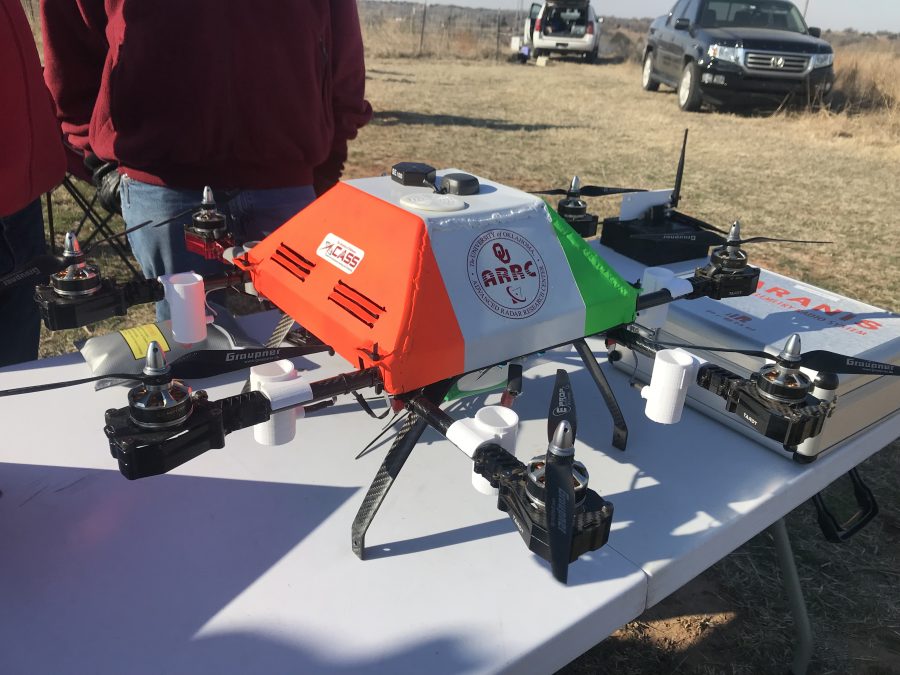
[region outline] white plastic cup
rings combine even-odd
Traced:
[[[673,271],[664,267],[647,267],[644,272],[641,282],[642,294],[648,294],[666,288],[668,284],[675,275]],[[637,323],[646,328],[652,330],[660,328],[665,324],[668,313],[668,304],[658,306],[643,310],[638,313]]]
[[[203,277],[193,272],[187,272],[160,277],[159,280],[164,284],[165,298],[169,305],[171,316],[171,325],[173,337],[179,344],[192,344],[204,341],[207,335],[207,327],[205,307],[205,289],[203,281]]]
[[[270,446],[280,445],[293,441],[296,431],[297,409],[292,408],[271,415],[268,421],[258,424],[253,427],[254,440],[260,444]],[[290,360],[285,359],[277,361],[253,366],[250,370],[250,378],[251,390],[258,391],[263,382],[278,382],[296,379],[298,374]]]
[[[641,389],[641,395],[646,401],[645,414],[650,420],[663,424],[676,424],[680,419],[683,411],[685,399],[690,384],[694,381],[699,364],[695,357],[682,349],[666,349],[658,352],[655,358],[650,385]]]
[[[474,419],[475,425],[482,431],[489,436],[505,450],[514,455],[519,421],[519,415],[510,408],[498,405],[491,405],[480,408],[476,413]],[[472,469],[472,485],[483,494],[496,496],[500,490],[491,487],[490,482]]]

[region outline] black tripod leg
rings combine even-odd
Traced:
[[[410,411],[376,475],[354,519],[351,530],[353,551],[360,559],[364,559],[365,549],[365,535],[383,501],[414,447],[428,426],[427,420]],[[453,381],[444,381],[425,388],[424,396],[436,404],[442,401]]]
[[[361,559],[365,558],[365,534],[393,483],[422,434],[428,426],[426,421],[414,414],[410,413],[384,460],[365,497],[353,522],[351,531],[353,552]]]
[[[602,396],[613,419],[614,426],[612,446],[623,451],[626,449],[628,434],[627,424],[610,386],[591,350],[582,338],[573,342],[574,346],[579,354],[586,368],[594,380]]]

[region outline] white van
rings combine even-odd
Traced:
[[[551,0],[543,3],[533,3],[525,23],[522,50],[535,58],[553,53],[567,55],[581,55],[587,62],[592,63],[598,58],[601,21],[587,0]]]

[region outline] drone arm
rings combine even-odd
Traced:
[[[57,330],[81,327],[115,316],[124,316],[132,305],[162,300],[164,296],[163,286],[155,279],[134,280],[120,286],[113,280],[103,278],[97,291],[89,295],[71,297],[61,296],[49,285],[36,286],[34,299],[38,304],[46,327],[51,330]]]
[[[210,450],[224,447],[224,436],[234,431],[267,421],[272,413],[269,402],[261,392],[251,392],[212,402],[208,401],[205,392],[199,391],[192,396],[192,411],[185,424],[172,428],[155,430],[137,427],[132,420],[128,408],[107,410],[104,432],[108,438],[111,454],[118,462],[120,471],[126,478],[133,480],[165,473]]]
[[[407,407],[414,413],[423,419],[433,428],[444,436],[470,458],[474,457],[481,446],[496,441],[492,431],[482,428],[474,419],[468,418],[460,420],[456,420],[445,412],[436,404],[427,398],[420,395],[409,400]]]
[[[119,285],[115,280],[103,279],[97,291],[87,295],[69,297],[60,295],[49,285],[38,285],[35,290],[35,300],[39,306],[46,326],[51,330],[70,329],[89,325],[116,316],[125,316],[130,308],[137,305],[160,301],[165,298],[165,284],[159,279],[145,279],[135,280]],[[212,276],[203,280],[204,292],[245,284],[249,279],[249,273],[242,271],[236,271]]]
[[[784,403],[761,396],[757,387],[758,373],[753,373],[749,380],[718,366],[707,363],[698,370],[697,384],[725,400],[727,411],[733,413],[762,435],[778,442],[799,461],[812,461],[807,455],[798,456],[798,446],[821,433],[825,420],[834,409],[834,400],[822,400],[810,395],[798,402]]]
[[[234,286],[241,286],[251,280],[250,272],[241,270],[233,271],[210,276],[204,278],[204,289],[206,293]]]
[[[698,275],[687,278],[672,275],[666,279],[661,276],[653,288],[647,288],[648,275],[646,272],[642,283],[646,289],[636,300],[636,311],[643,311],[670,303],[679,299],[692,299],[708,295],[712,288],[712,284],[708,278]],[[666,268],[648,268],[647,272],[654,270],[666,271],[671,274]]]

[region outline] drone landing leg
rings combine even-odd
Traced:
[[[410,411],[376,475],[363,501],[351,527],[352,543],[352,550],[362,560],[365,556],[365,535],[383,501],[414,447],[428,426],[427,420]],[[437,404],[446,394],[452,381],[445,381],[426,388],[424,396],[433,403]]]
[[[622,451],[626,449],[628,434],[627,423],[611,388],[597,361],[589,347],[582,338],[572,343],[579,354],[586,368],[591,375],[600,392],[613,419],[614,426],[612,446]]]

